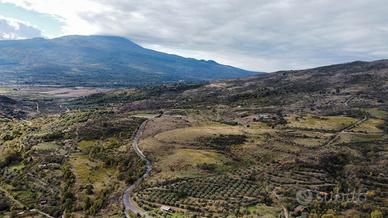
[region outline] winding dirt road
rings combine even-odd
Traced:
[[[133,140],[132,145],[133,148],[136,153],[142,160],[146,162],[146,170],[143,176],[137,180],[137,181],[132,184],[129,185],[125,191],[123,197],[123,203],[125,207],[125,216],[126,218],[130,218],[129,212],[131,212],[136,215],[138,214],[144,217],[150,218],[150,216],[140,207],[137,204],[131,197],[133,191],[145,178],[149,176],[152,170],[152,166],[150,162],[139,148],[139,141],[146,126],[148,122],[148,120],[143,122],[137,131]]]

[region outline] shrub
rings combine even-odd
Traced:
[[[4,200],[2,199],[0,199],[0,211],[8,211],[10,208],[10,204]]]
[[[5,154],[4,160],[0,162],[0,168],[2,168],[8,166],[12,164],[19,163],[21,160],[22,162],[21,154],[17,152],[12,151],[12,152]]]
[[[196,166],[200,169],[204,170],[208,172],[215,172],[217,167],[216,164],[215,164],[201,163],[203,164],[199,164]]]
[[[243,135],[219,135],[219,136],[207,138],[201,138],[199,139],[201,143],[202,143],[206,146],[221,150],[229,150],[231,146],[238,145],[245,143],[247,139],[247,136]]]
[[[383,218],[383,213],[379,210],[373,210],[371,213],[371,218]]]

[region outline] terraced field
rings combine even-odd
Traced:
[[[250,181],[226,176],[213,176],[215,177],[201,178],[186,178],[174,180],[162,183],[149,188],[145,188],[141,191],[137,193],[135,197],[142,206],[147,208],[163,205],[171,205],[179,211],[182,212],[196,212],[205,216],[211,214],[217,214],[221,216],[228,214],[240,214],[240,207],[245,207],[262,201],[263,192],[262,187]]]
[[[157,212],[160,206],[169,206],[176,212],[188,216],[200,215],[220,217],[230,214],[243,217],[255,216],[249,208],[256,207],[269,207],[272,212],[273,216],[285,215],[282,207],[286,208],[289,214],[296,215],[302,211],[295,211],[298,206],[295,196],[299,190],[313,190],[317,193],[330,195],[335,190],[343,190],[345,186],[357,190],[364,190],[371,198],[369,204],[383,207],[386,194],[385,177],[380,178],[383,182],[379,185],[365,185],[369,180],[354,172],[354,166],[350,165],[346,168],[342,168],[349,160],[341,160],[342,153],[348,153],[360,158],[359,150],[345,146],[343,140],[348,134],[358,134],[360,138],[350,137],[354,141],[363,144],[372,135],[358,131],[362,128],[376,132],[381,124],[374,119],[370,121],[343,116],[332,116],[328,117],[307,115],[299,118],[293,116],[288,119],[286,125],[272,128],[258,121],[241,120],[245,125],[227,125],[215,122],[196,122],[194,117],[180,117],[186,122],[186,127],[182,128],[178,125],[175,130],[172,126],[165,130],[156,130],[158,125],[149,126],[152,130],[141,140],[141,147],[147,155],[153,158],[153,164],[156,169],[150,179],[136,193],[134,198],[145,210],[154,211],[156,216],[167,216],[168,213]],[[322,204],[309,207],[309,212],[322,213],[327,205]],[[341,210],[351,207],[363,211],[362,206],[348,202],[347,206],[340,206]],[[244,135],[244,139],[229,146],[227,142],[231,142],[230,136],[236,137]],[[355,175],[358,180],[347,181],[337,176],[346,174],[348,179]],[[165,116],[160,120],[154,119],[153,124],[176,118]],[[218,146],[211,143],[220,143]]]

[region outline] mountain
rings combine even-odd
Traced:
[[[67,36],[49,40],[49,39],[38,38],[23,40],[0,41],[0,75],[2,79],[1,84],[33,84],[79,86],[120,86],[170,83],[182,81],[196,82],[250,76],[257,73],[219,64],[213,61],[197,60],[159,52],[144,48],[124,38],[112,36]]]

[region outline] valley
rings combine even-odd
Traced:
[[[296,71],[284,71],[238,79],[231,79],[209,82],[182,82],[143,87],[119,88],[8,86],[0,87],[0,217],[136,217],[141,214],[147,217],[306,217],[384,217],[388,212],[388,60],[371,62],[357,62]],[[362,194],[362,199],[328,200],[344,194]],[[301,199],[298,194],[302,191],[310,194]]]

